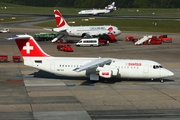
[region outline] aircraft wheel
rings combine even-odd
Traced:
[[[164,83],[164,80],[162,79],[159,80],[161,81],[159,82]]]

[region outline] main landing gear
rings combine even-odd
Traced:
[[[163,83],[164,83],[164,79],[162,78],[160,78],[160,82]],[[151,78],[151,82],[152,81],[155,79]]]

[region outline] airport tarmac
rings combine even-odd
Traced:
[[[155,120],[159,119],[170,120],[168,119],[178,120],[180,116],[180,73],[179,75],[180,69],[180,55],[179,57],[180,47],[179,34],[168,33],[168,36],[173,38],[173,43],[164,43],[161,45],[148,45],[136,46],[131,42],[125,42],[125,36],[132,35],[135,37],[141,37],[144,35],[159,35],[164,33],[156,33],[134,32],[122,31],[121,35],[117,37],[119,41],[116,43],[112,43],[108,46],[96,47],[76,47],[73,43],[71,44],[75,52],[67,52],[57,51],[56,44],[51,43],[50,41],[38,42],[44,51],[52,56],[71,57],[110,57],[122,59],[148,59],[156,61],[162,64],[166,68],[174,72],[174,76],[164,79],[164,83],[160,83],[159,80],[144,80],[114,79],[110,79],[106,81],[91,82],[86,78],[73,78],[58,76],[39,70],[29,67],[23,65],[23,62],[17,63],[13,63],[11,57],[14,55],[20,55],[17,47],[14,41],[8,41],[3,38],[15,34],[24,34],[24,33],[32,35],[35,33],[43,32],[43,30],[38,28],[17,28],[10,28],[10,33],[4,33],[0,34],[0,54],[5,54],[9,56],[9,63],[0,63],[0,119],[5,120],[15,119],[30,120],[91,120],[91,119],[95,120],[102,119],[100,120],[121,119],[136,119],[134,120],[146,119]],[[69,40],[78,41],[78,38],[66,38]]]

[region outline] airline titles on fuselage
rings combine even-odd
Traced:
[[[142,66],[142,64],[140,63],[128,63],[127,62],[128,66]]]
[[[104,27],[90,27],[90,30],[106,30],[106,28]]]

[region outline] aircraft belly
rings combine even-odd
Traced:
[[[78,77],[85,77],[86,75],[85,71],[80,72],[76,72],[71,69],[72,70],[65,70],[64,68],[64,71],[60,71],[57,69],[55,73],[56,75],[65,76]]]

